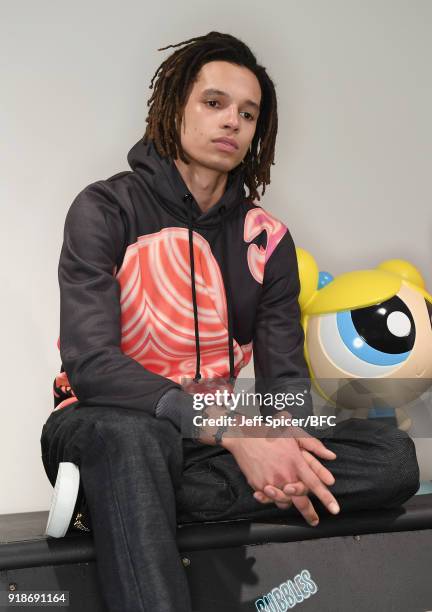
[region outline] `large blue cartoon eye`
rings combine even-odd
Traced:
[[[365,377],[381,376],[393,370],[408,358],[414,345],[416,333],[414,319],[407,305],[399,297],[395,296],[389,300],[369,307],[322,316],[320,323],[320,335],[326,352],[336,366],[354,375]]]

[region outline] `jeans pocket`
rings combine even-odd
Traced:
[[[184,472],[182,486],[177,495],[177,504],[180,520],[183,522],[214,520],[221,516],[232,506],[235,501],[235,495],[228,479],[209,461],[204,463],[196,464]]]

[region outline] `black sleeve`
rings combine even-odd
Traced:
[[[184,437],[189,437],[193,427],[193,418],[197,415],[197,411],[193,407],[194,402],[193,395],[181,390],[175,389],[171,389],[163,395],[157,404],[155,410],[155,417],[169,420],[176,428],[184,434]]]
[[[58,268],[58,275],[60,290],[60,352],[62,363],[74,393],[79,401],[89,406],[114,406],[142,410],[154,415],[154,409],[160,397],[171,388],[181,389],[180,385],[145,368],[121,351],[121,325],[120,286],[115,277],[116,267],[126,242],[126,231],[120,207],[114,194],[99,181],[86,187],[75,199],[69,209],[65,220],[64,237]]]
[[[301,314],[298,298],[300,290],[300,285],[295,245],[288,230],[270,257],[265,267],[261,297],[256,315],[253,345],[253,356],[255,372],[255,393],[301,393],[304,399],[304,405],[300,401],[286,408],[292,415],[298,417],[305,416],[313,412],[310,390],[310,377],[304,354],[304,333],[301,324]],[[275,414],[275,408],[262,406],[260,411],[264,414]]]

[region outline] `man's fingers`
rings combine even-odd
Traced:
[[[299,481],[295,483],[290,483],[284,486],[283,490],[286,495],[293,496],[293,495],[298,496],[307,495],[308,491],[308,489],[304,483],[300,481]]]
[[[260,502],[266,504],[271,503],[275,503],[276,506],[281,509],[285,509],[289,508],[292,504],[292,502],[290,498],[289,501],[284,502],[278,501],[265,495],[261,491],[257,491],[253,493],[256,500]]]
[[[291,506],[292,502],[291,498],[293,494],[298,495],[306,495],[307,489],[301,481],[296,481],[298,482],[290,483],[280,488],[273,485],[265,485],[263,491],[255,491],[254,496],[256,499],[262,503],[275,503],[276,506],[280,508],[287,508]]]
[[[291,502],[291,498],[287,495],[280,489],[272,485],[265,485],[263,491],[266,496],[269,497],[276,502],[281,502],[286,503]]]
[[[339,513],[340,508],[335,498],[332,494],[317,476],[305,461],[305,464],[299,466],[299,475],[310,491],[314,493],[326,508],[333,514]]]
[[[298,509],[308,523],[312,526],[316,526],[319,522],[319,518],[310,500],[307,496],[293,496],[292,501],[293,505]]]
[[[275,505],[280,509],[287,509],[292,505],[292,501],[286,503],[280,502],[275,502]]]
[[[323,483],[329,486],[335,484],[335,479],[331,472],[324,466],[310,453],[306,450],[301,450],[302,454],[309,466]]]
[[[298,437],[297,441],[300,447],[312,452],[320,457],[324,459],[332,460],[336,458],[336,453],[325,447],[325,446],[319,439],[312,437]]]
[[[270,498],[265,495],[260,491],[255,491],[253,495],[255,499],[261,503],[267,504],[271,503],[274,503],[274,500]]]
[[[255,499],[260,502],[264,504],[274,503],[277,507],[281,509],[285,509],[289,508],[292,504],[292,501],[286,502],[278,502],[273,499],[268,497],[261,492],[257,490],[254,494]]]

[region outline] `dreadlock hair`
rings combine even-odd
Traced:
[[[241,164],[244,170],[244,181],[249,190],[248,200],[260,199],[257,189],[262,184],[262,196],[265,192],[265,186],[270,184],[270,166],[274,164],[274,153],[277,130],[277,103],[275,87],[265,68],[258,64],[255,56],[247,45],[232,35],[212,31],[205,35],[158,49],[158,51],[186,45],[171,54],[157,69],[151,81],[150,90],[158,74],[153,93],[147,103],[150,108],[146,120],[148,124],[144,136],[144,143],[152,140],[159,154],[164,157],[179,158],[185,163],[189,163],[183,150],[177,125],[180,126],[184,108],[193,85],[202,66],[211,61],[220,60],[246,67],[253,72],[259,81],[262,93],[260,111],[254,136],[247,154]]]

